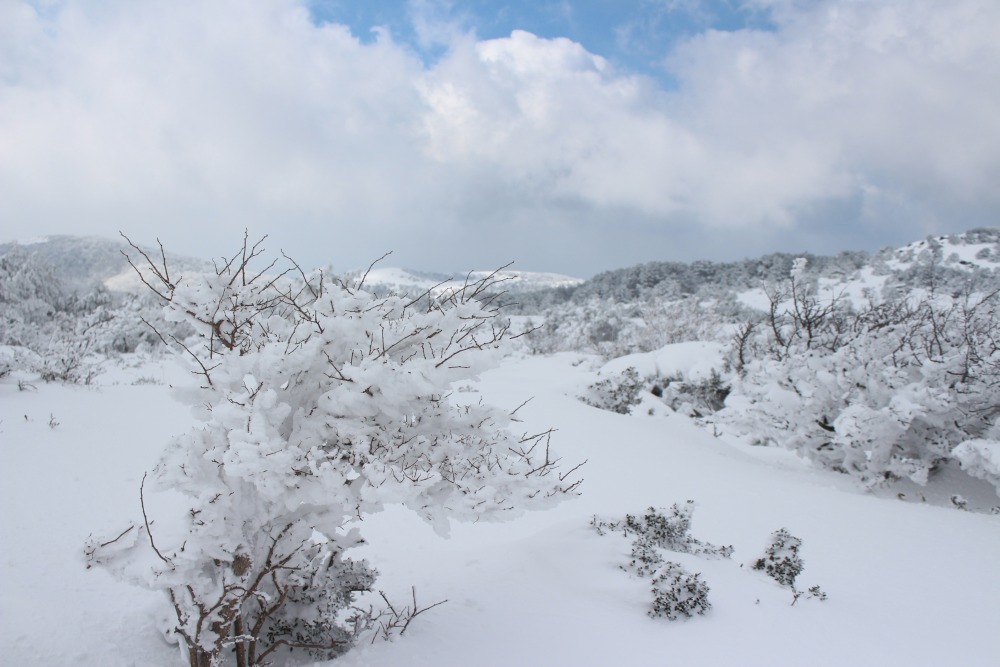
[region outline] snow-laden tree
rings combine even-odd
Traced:
[[[147,298],[109,292],[103,285],[78,285],[75,292],[59,279],[51,262],[32,254],[13,252],[0,257],[0,346],[10,346],[0,364],[0,376],[4,369],[39,375],[44,381],[89,382],[98,372],[107,355],[135,351],[140,345],[159,346],[161,341],[141,322],[146,319],[166,329],[156,317],[151,301]]]
[[[724,409],[713,419],[762,440],[785,445],[823,466],[857,476],[870,484],[906,477],[922,485],[941,463],[954,458],[972,474],[993,481],[985,458],[972,444],[954,453],[960,442],[994,436],[1000,411],[1000,292],[980,289],[954,295],[905,293],[855,309],[845,299],[820,297],[799,271],[783,290],[772,290],[770,312],[762,321],[743,325],[735,339],[733,365],[739,371]]]
[[[282,272],[275,262],[258,268],[261,246],[245,244],[213,274],[171,275],[165,261],[153,262],[145,253],[142,277],[164,302],[167,320],[188,322],[197,333],[188,339],[165,336],[190,362],[200,384],[187,398],[202,409],[202,423],[172,441],[140,491],[141,515],[121,532],[89,541],[85,551],[90,564],[104,567],[122,579],[167,593],[176,618],[175,628],[192,667],[222,664],[231,654],[240,667],[260,664],[281,647],[305,648],[329,657],[349,647],[353,633],[344,618],[354,592],[368,590],[374,577],[373,569],[344,555],[361,540],[355,522],[391,503],[402,503],[444,533],[450,521],[512,518],[525,506],[543,507],[574,492],[579,482],[559,470],[549,447],[550,432],[517,436],[512,429],[515,415],[481,403],[459,404],[448,393],[451,382],[471,376],[495,358],[509,331],[488,294],[497,281],[493,276],[452,292],[413,299],[391,296],[374,297],[363,288],[304,274],[293,262]]]

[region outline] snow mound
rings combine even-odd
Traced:
[[[601,375],[621,373],[630,367],[634,367],[641,377],[667,377],[680,375],[688,380],[694,381],[708,379],[713,371],[717,371],[724,366],[728,346],[722,343],[712,342],[693,341],[672,344],[652,352],[627,355],[607,362],[600,370]]]

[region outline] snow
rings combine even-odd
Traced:
[[[468,273],[445,275],[415,273],[404,269],[389,267],[374,267],[368,273],[364,283],[369,286],[380,286],[417,291],[432,290],[436,294],[459,289],[468,281],[472,283],[482,280],[495,273],[497,278],[502,279],[501,289],[520,292],[560,287],[568,287],[580,284],[584,280],[561,274],[512,270],[495,271],[491,270],[476,270]],[[365,271],[361,271],[356,272],[359,280]]]
[[[13,242],[17,245],[25,246],[41,244],[49,242],[49,237],[40,236],[38,237],[31,237],[23,239],[18,239]]]
[[[969,474],[995,483],[1000,482],[1000,443],[994,440],[974,439],[960,444],[953,452],[955,457]],[[1000,489],[1000,483],[996,488]]]
[[[875,270],[870,266],[866,266],[848,279],[818,278],[819,291],[817,296],[824,301],[829,301],[835,299],[845,299],[859,309],[869,302],[869,295],[878,297],[889,278],[889,275],[876,275]],[[764,312],[768,312],[770,308],[770,299],[763,288],[754,288],[736,293],[736,299],[745,306]],[[779,304],[780,308],[791,307],[791,301],[787,300]]]
[[[641,377],[669,377],[679,375],[690,381],[704,380],[709,378],[713,370],[718,371],[723,367],[727,346],[716,342],[691,341],[669,345],[652,352],[626,355],[607,362],[600,370],[601,375],[611,375],[620,373],[630,367],[634,367]]]
[[[392,599],[408,601],[412,585],[422,606],[449,600],[417,618],[404,636],[391,642],[364,643],[332,664],[340,667],[589,665],[790,666],[996,664],[996,622],[1000,615],[1000,517],[865,494],[845,477],[805,466],[781,450],[744,447],[708,432],[684,416],[622,416],[586,406],[574,397],[595,378],[582,354],[564,354],[548,357],[511,358],[470,386],[487,401],[512,408],[534,396],[519,412],[525,432],[555,426],[553,445],[568,463],[586,460],[581,497],[507,523],[453,524],[450,539],[441,538],[413,513],[396,507],[366,518],[360,527],[369,544],[360,550],[382,573],[376,585]],[[90,533],[101,534],[134,514],[141,480],[171,436],[189,428],[193,416],[172,398],[168,385],[186,381],[176,369],[162,364],[124,368],[102,376],[97,387],[68,387],[36,383],[36,390],[19,391],[14,377],[0,379],[0,500],[6,510],[0,519],[0,630],[5,665],[184,665],[178,650],[161,639],[156,627],[169,610],[157,595],[116,582],[103,572],[84,569],[81,545]],[[708,582],[713,607],[706,616],[675,622],[647,618],[651,584],[619,569],[629,552],[629,541],[614,535],[598,536],[588,525],[593,515],[610,518],[695,499],[692,534],[701,540],[736,547],[733,560],[707,560],[681,553],[669,556]],[[821,585],[830,600],[791,600],[790,592],[748,567],[781,526],[803,540],[801,585]],[[699,373],[715,364],[720,349],[707,344],[681,344],[650,355],[634,355],[628,363],[667,372]]]
[[[37,390],[18,391],[16,384],[0,383],[0,438],[4,462],[0,472],[0,502],[5,509],[0,524],[0,635],[6,648],[4,662],[11,665],[176,665],[176,650],[164,644],[156,624],[156,615],[163,610],[161,596],[116,582],[107,573],[84,569],[81,546],[90,532],[111,528],[136,501],[142,473],[153,464],[166,436],[188,421],[187,410],[170,399],[165,386],[147,385],[92,388],[36,384]]]
[[[953,237],[939,236],[934,239],[940,246],[943,264],[952,268],[965,268],[970,269],[976,267],[995,268],[998,260],[996,243],[970,243],[965,233]],[[930,245],[927,240],[921,240],[894,250],[891,256],[885,260],[885,264],[891,271],[903,271],[911,267],[922,251],[930,250]],[[983,251],[987,251],[984,258],[977,256]]]
[[[823,278],[819,279],[820,298],[826,300],[837,298],[847,299],[854,307],[861,308],[870,301],[869,296],[878,296],[888,279],[888,275],[875,275],[874,270],[871,266],[862,268],[851,280],[841,281]]]
[[[144,287],[138,274],[130,266],[128,269],[107,278],[103,282],[104,287],[111,291],[119,292],[136,293],[140,292]]]
[[[755,288],[748,290],[736,293],[736,299],[742,304],[750,308],[767,312],[770,306],[770,300],[766,292],[763,288]]]
[[[995,250],[995,244],[990,243],[972,244],[965,244],[961,245],[949,243],[944,249],[945,258],[948,263],[971,264],[981,265],[985,263],[990,263],[995,264],[997,261],[997,257],[991,254],[985,259],[977,257],[979,253],[985,250],[991,253]]]

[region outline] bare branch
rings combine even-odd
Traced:
[[[373,261],[365,272],[361,279],[355,287],[356,290],[361,290],[370,272],[375,265],[376,264],[392,254],[392,251],[388,251],[379,258]]]
[[[144,502],[144,484],[148,473],[144,473],[142,481],[140,485],[140,503],[145,525],[151,546],[154,551],[161,560],[166,563],[171,564],[172,562],[163,555],[156,546],[153,537]]]

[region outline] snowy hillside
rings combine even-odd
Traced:
[[[886,249],[876,255],[875,263],[883,263],[892,271],[898,272],[910,269],[924,256],[931,256],[944,267],[969,270],[978,268],[995,269],[1000,267],[1000,232],[995,229],[982,229],[954,235],[932,237],[911,243],[897,249]]]
[[[476,282],[494,273],[494,271],[473,271],[463,274],[442,274],[410,271],[402,269],[376,266],[370,270],[365,278],[365,285],[377,289],[385,289],[408,294],[418,294],[428,291],[435,293],[442,293],[459,289],[467,282]],[[511,270],[495,271],[495,276],[503,281],[500,287],[510,293],[517,293],[576,286],[585,281],[560,274]],[[354,271],[346,276],[348,280],[360,278],[365,273]]]
[[[21,240],[0,244],[0,257],[11,255],[23,255],[52,269],[55,277],[72,290],[84,291],[102,284],[113,290],[137,292],[142,283],[136,278],[122,251],[134,252],[123,239],[111,239],[99,237],[82,237],[66,235],[53,235]],[[211,269],[211,263],[205,259],[196,259],[168,253],[168,258],[178,270],[203,271]],[[159,257],[159,251],[142,244],[142,248],[155,257]]]
[[[993,665],[996,657],[995,626],[1000,614],[999,517],[868,495],[837,474],[815,470],[781,450],[745,447],[706,432],[681,415],[651,417],[618,415],[584,405],[575,398],[595,379],[592,359],[569,354],[550,358],[512,358],[462,395],[512,407],[533,395],[523,414],[525,430],[558,427],[554,444],[567,460],[587,459],[582,495],[549,511],[534,512],[507,523],[454,524],[449,539],[438,536],[412,513],[393,506],[364,520],[368,545],[360,552],[383,572],[376,586],[393,599],[407,601],[414,585],[420,605],[449,600],[417,618],[404,637],[362,645],[331,664],[343,667],[568,665],[600,667],[613,664],[655,667],[677,660],[687,665],[786,667]],[[179,649],[164,642],[157,629],[169,612],[160,596],[113,581],[105,572],[85,570],[81,547],[89,534],[108,529],[137,507],[139,483],[170,436],[185,429],[187,411],[171,399],[167,384],[186,381],[176,368],[157,364],[109,370],[92,388],[38,384],[36,391],[19,391],[10,378],[0,383],[0,427],[4,464],[0,469],[2,568],[0,583],[0,629],[7,665],[184,665]],[[736,548],[732,559],[706,559],[687,554],[668,554],[705,579],[712,607],[706,615],[675,622],[647,617],[650,582],[620,569],[630,559],[630,541],[618,535],[599,536],[589,525],[593,516],[610,519],[690,500],[697,501],[691,532],[696,538]],[[792,601],[791,593],[749,566],[763,552],[771,532],[783,527],[802,539],[803,585],[820,585],[830,598]]]
[[[54,235],[0,243],[0,257],[10,254],[27,255],[54,269],[56,276],[66,284],[78,289],[86,289],[100,283],[113,291],[138,292],[144,287],[122,253],[137,254],[123,239]],[[371,288],[418,294],[432,289],[441,292],[460,288],[467,280],[476,282],[491,274],[493,270],[452,273],[430,273],[383,266],[379,262],[368,272],[364,283]],[[554,273],[534,272],[511,269],[497,272],[497,276],[503,279],[503,289],[510,293],[529,292],[554,288],[573,287],[583,283],[581,279]],[[212,271],[212,262],[205,258],[184,257],[168,252],[167,256],[173,267],[180,271]],[[356,281],[365,275],[366,270],[357,269],[344,272],[344,280]],[[139,246],[154,258],[159,258],[159,250],[143,243]]]
[[[157,295],[108,292],[107,278],[126,275],[105,242],[62,238],[4,248],[0,256],[0,497],[0,640],[11,665],[164,665],[251,664],[258,647],[272,665],[396,666],[630,665],[869,666],[994,665],[1000,603],[1000,430],[1000,230],[979,230],[879,252],[826,258],[777,255],[725,265],[648,264],[581,281],[550,274],[440,275],[381,268],[320,281],[254,256],[217,274],[195,260],[178,260],[169,277],[151,265],[144,276]],[[59,280],[96,280],[106,285],[74,290]],[[505,290],[518,296],[506,310],[493,295]],[[540,327],[528,337],[512,336],[524,324]],[[68,252],[81,262],[56,269]]]

